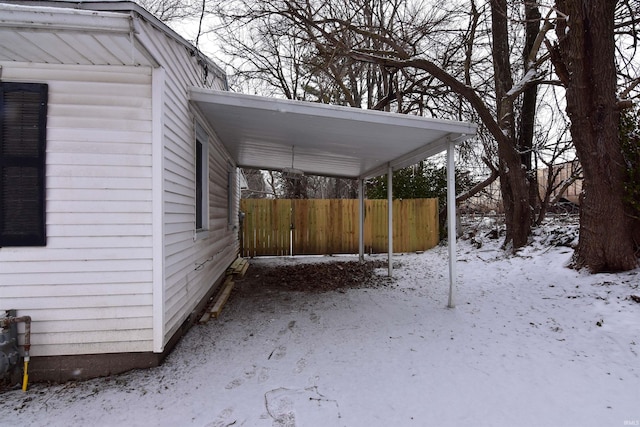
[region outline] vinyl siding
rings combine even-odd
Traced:
[[[193,86],[220,89],[224,89],[224,82],[210,70],[205,84],[203,68],[187,48],[164,34],[156,31],[148,24],[141,20],[140,25],[143,30],[139,36],[157,62],[165,69],[164,118],[164,239],[164,343],[173,335],[219,278],[223,276],[238,252],[237,224],[228,225],[227,174],[229,155],[210,130],[208,152],[209,186],[209,202],[208,237],[195,239],[195,122],[197,118],[188,100],[188,88]]]
[[[151,69],[147,67],[61,65],[2,63],[3,80],[45,83],[49,85],[47,140],[47,226],[47,247],[0,248],[0,309],[17,309],[19,314],[32,316],[32,356],[142,351],[152,351],[152,259],[151,84]]]
[[[17,309],[20,314],[33,317],[31,355],[36,356],[160,351],[224,273],[238,253],[237,216],[239,189],[234,187],[233,206],[229,206],[227,191],[227,172],[231,162],[228,154],[206,123],[201,123],[209,135],[208,156],[208,234],[195,237],[195,125],[198,115],[187,99],[190,86],[224,89],[223,78],[210,69],[205,82],[203,68],[190,50],[140,18],[136,20],[136,37],[160,68],[154,70],[146,66],[71,65],[0,62],[3,80],[48,83],[49,87],[47,138],[47,246],[39,248],[0,248],[0,309]],[[161,133],[153,120],[161,109]],[[228,224],[229,210],[234,211],[232,224]],[[161,90],[161,105],[157,100],[155,90]]]

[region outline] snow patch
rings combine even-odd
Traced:
[[[500,250],[501,221],[463,222],[463,232],[482,241],[479,249],[469,237],[458,241],[457,308],[446,309],[448,293],[447,246],[438,246],[421,254],[403,254],[390,286],[318,292],[259,290],[259,282],[236,288],[219,319],[192,328],[161,367],[105,378],[59,385],[33,384],[25,394],[18,387],[0,394],[0,418],[13,425],[46,426],[177,426],[351,426],[507,426],[614,426],[640,419],[640,302],[640,268],[626,273],[593,275],[565,268],[577,230],[566,218],[555,217],[534,232],[531,244],[515,254]],[[300,257],[260,261],[289,264],[312,260]],[[315,257],[315,262],[334,257]]]

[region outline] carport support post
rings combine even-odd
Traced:
[[[456,210],[455,201],[456,197],[455,188],[455,161],[454,157],[455,151],[455,143],[451,141],[447,148],[447,204],[448,236],[449,258],[449,280],[450,284],[448,306],[450,308],[455,308],[454,295],[456,276]]]
[[[388,199],[388,277],[392,277],[392,265],[393,243],[393,206],[392,199],[393,191],[392,187],[393,177],[393,169],[390,165],[388,168],[388,177],[387,175],[388,183],[387,182],[388,189],[387,193]]]
[[[358,182],[359,208],[359,260],[362,264],[364,261],[364,218],[365,214],[364,193],[364,179],[359,179]]]

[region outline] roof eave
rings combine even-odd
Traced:
[[[433,119],[339,106],[271,98],[198,88],[190,88],[190,102],[216,133],[240,167],[280,170],[286,167],[296,167],[308,174],[356,179],[377,176],[387,173],[390,167],[395,170],[411,165],[444,151],[449,147],[476,134],[477,126],[469,123]],[[345,132],[345,141],[336,140],[336,129]],[[306,128],[309,139],[303,143],[299,141]],[[408,139],[406,144],[401,143],[404,134]]]

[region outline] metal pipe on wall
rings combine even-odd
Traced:
[[[0,319],[0,328],[8,328],[12,325],[20,323],[25,323],[24,344],[23,343],[24,351],[24,362],[23,379],[22,390],[25,391],[27,390],[28,382],[28,366],[30,359],[29,353],[31,344],[30,345],[31,325],[31,316],[22,316],[18,317],[6,317]]]

